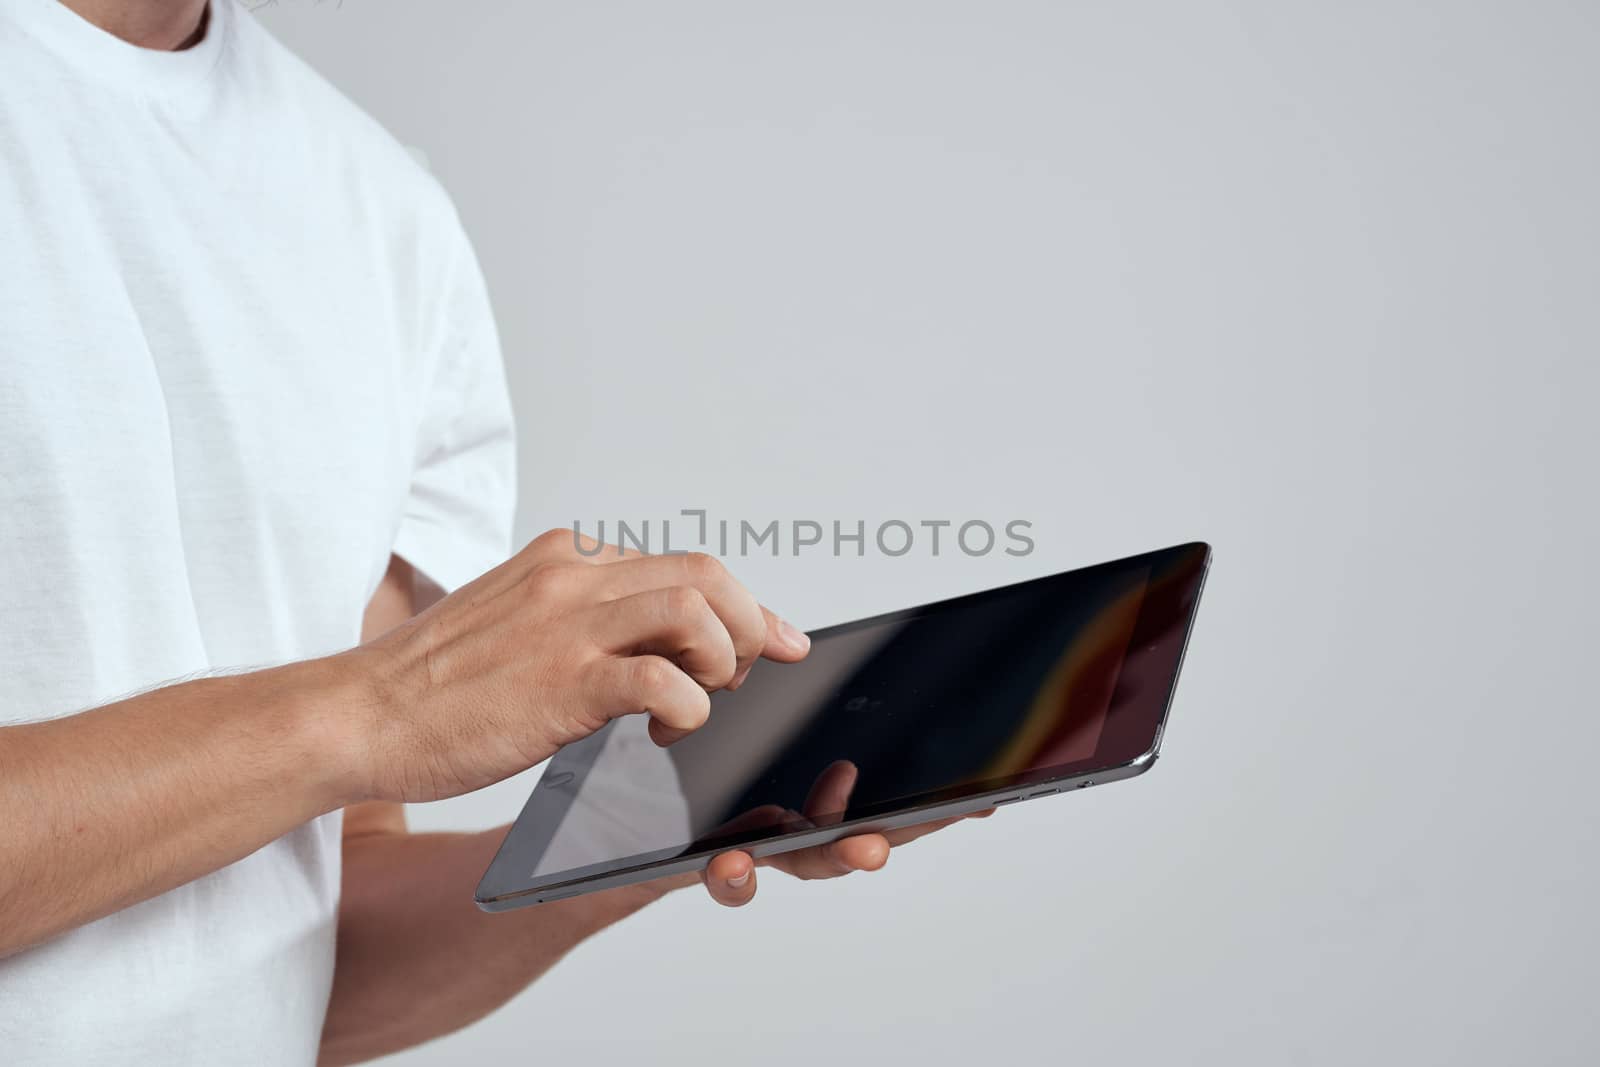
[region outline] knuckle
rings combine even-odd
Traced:
[[[764,649],[767,639],[767,631],[765,619],[758,611],[748,624],[739,627],[732,633],[736,650],[742,657],[754,657]]]
[[[561,528],[550,528],[530,540],[528,548],[537,555],[549,555],[556,554],[569,550],[574,543],[575,534],[572,530]]]
[[[697,584],[704,583],[708,584],[721,581],[726,574],[723,564],[715,557],[703,551],[685,553],[683,560],[683,565],[690,580]]]
[[[650,656],[636,658],[633,668],[635,675],[634,680],[640,691],[648,698],[653,698],[669,691],[674,685],[677,668],[663,658]]]
[[[550,562],[540,564],[529,570],[523,580],[524,588],[531,598],[536,600],[559,599],[570,593],[577,579],[577,572],[580,565],[575,564]]]
[[[730,649],[727,657],[721,657],[715,667],[705,672],[704,682],[708,686],[715,689],[723,689],[732,682],[733,677],[737,671],[737,665]]]
[[[691,585],[668,586],[663,593],[667,610],[674,619],[680,619],[694,615],[707,610],[709,606],[703,593],[697,588]]]
[[[711,701],[710,694],[702,690],[697,690],[693,702],[687,709],[691,728],[697,729],[705,724],[709,719],[711,712]]]
[[[702,690],[697,689],[694,694],[687,695],[684,699],[667,703],[652,709],[652,714],[676,730],[690,732],[697,730],[706,723],[710,715],[710,696]]]

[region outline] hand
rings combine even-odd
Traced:
[[[876,871],[885,865],[892,849],[964,820],[991,816],[995,809],[991,808],[968,815],[956,816],[889,831],[848,836],[828,844],[755,860],[746,852],[735,849],[716,855],[702,872],[653,881],[638,887],[654,896],[700,882],[717,903],[736,908],[752,901],[757,888],[756,867],[771,867],[805,880],[836,878],[857,871]],[[845,811],[860,773],[853,762],[840,760],[828,766],[815,781],[799,814],[770,805],[744,814],[729,824],[775,825],[821,825]]]
[[[587,557],[578,551],[571,531],[553,530],[535,539],[515,557],[378,639],[341,656],[365,682],[358,733],[367,799],[418,802],[466,793],[522,771],[597,730],[619,714],[649,714],[649,734],[658,744],[667,745],[702,726],[710,713],[709,691],[739,685],[757,657],[795,663],[809,651],[809,638],[759,605],[716,559],[705,554]]]

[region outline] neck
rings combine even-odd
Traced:
[[[150,49],[175,51],[189,48],[204,36],[207,12],[207,0],[60,0],[64,5],[89,22],[131,44]]]

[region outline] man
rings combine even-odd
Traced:
[[[796,662],[808,644],[704,555],[588,560],[564,531],[544,536],[505,562],[513,491],[513,435],[498,346],[482,277],[446,196],[398,145],[226,0],[0,0],[0,584],[5,604],[0,690],[0,1058],[6,1063],[349,1063],[426,1040],[479,1018],[532,981],[579,941],[688,880],[727,906],[748,902],[757,884],[749,855],[721,854],[702,877],[623,889],[498,917],[477,912],[470,893],[502,834],[409,835],[400,804],[468,792],[527,768],[620,714],[647,713],[657,743],[669,743],[706,720],[709,690],[737,686],[758,656]],[[895,838],[867,834],[772,862],[803,878],[881,867],[891,846],[927,828]]]

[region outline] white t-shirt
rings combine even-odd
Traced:
[[[298,660],[355,644],[364,607],[394,552],[449,589],[506,558],[514,490],[512,425],[495,330],[477,263],[446,195],[398,143],[276,42],[233,0],[215,0],[205,40],[179,54],[138,49],[104,33],[53,0],[0,0],[0,724],[56,717],[197,672]],[[333,972],[341,819],[336,813],[300,828],[233,866],[0,962],[0,1064],[313,1064]]]

